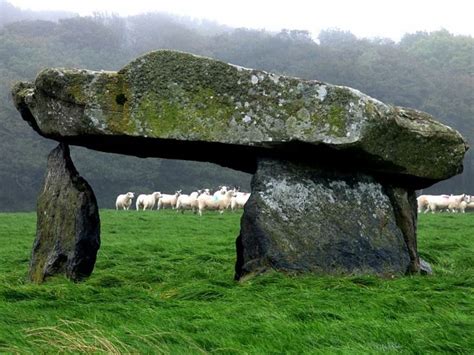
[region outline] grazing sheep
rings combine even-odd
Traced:
[[[449,199],[450,195],[420,195],[417,199],[418,209],[418,213],[422,213],[420,212],[427,213],[430,209],[430,201],[442,201],[443,203],[446,202],[446,208],[449,203],[444,199]]]
[[[470,203],[470,196],[465,194],[460,195],[422,195],[417,198],[418,204],[418,211],[426,213],[430,211],[433,213],[437,211],[445,210],[455,212],[459,208],[459,204],[463,201]]]
[[[176,209],[177,211],[181,211],[183,214],[185,209],[191,210],[192,209],[194,213],[193,204],[196,200],[197,203],[197,198],[199,194],[200,189],[198,192],[193,192],[189,195],[185,194],[181,194],[178,198],[176,204]]]
[[[132,203],[132,201],[134,197],[134,193],[132,192],[128,192],[125,194],[121,194],[117,197],[115,205],[116,205],[116,210],[120,209],[129,210],[130,207]]]
[[[198,205],[198,197],[202,194],[209,195],[209,189],[204,189],[206,190],[199,190],[191,193],[190,195],[182,194],[179,196],[177,201],[176,206],[177,211],[182,211],[180,212],[184,213],[184,210],[191,210],[194,212],[192,213],[197,213]]]
[[[244,208],[244,206],[247,202],[250,196],[250,193],[240,192],[236,192],[234,197],[232,197],[230,206],[232,211],[239,208]]]
[[[178,198],[181,194],[181,190],[178,190],[174,195],[168,194],[162,194],[159,200],[158,201],[158,210],[162,208],[170,207],[175,210]]]
[[[229,190],[223,194],[217,194],[219,195],[210,196],[202,194],[202,195],[198,197],[198,207],[199,215],[202,216],[202,210],[207,209],[219,210],[221,214],[229,207],[232,198],[235,194],[235,190]]]
[[[146,195],[148,194],[143,194],[139,195],[136,201],[136,209],[137,211],[141,209],[144,210],[152,210],[157,202],[161,196],[161,192],[153,192],[152,194]]]
[[[474,196],[469,196],[469,198],[470,202],[464,201],[462,201],[459,205],[459,210],[461,213],[465,213],[466,210],[470,211],[468,210],[474,211]]]
[[[461,194],[463,195],[451,195],[449,199],[450,201],[448,205],[448,211],[453,212],[458,212],[460,207],[460,204],[463,202],[469,203],[471,200],[470,201],[470,196],[465,194]]]
[[[465,213],[466,208],[467,209],[471,209],[471,204],[473,209],[474,207],[474,201],[472,200],[472,196],[468,195],[464,195],[466,196],[460,201],[455,201],[450,203],[448,207],[449,210],[453,212],[458,212]]]

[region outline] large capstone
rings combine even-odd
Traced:
[[[407,216],[401,215],[393,203],[409,203],[409,192],[382,185],[372,177],[361,173],[334,171],[281,161],[264,159],[259,162],[257,171],[252,180],[252,194],[245,208],[241,223],[241,231],[237,241],[237,251],[236,278],[272,269],[294,272],[310,272],[330,274],[375,274],[387,276],[419,271],[419,262],[416,250],[411,254],[411,239],[415,239],[416,217],[416,206],[406,206]]]
[[[118,72],[96,71],[77,69],[47,69],[41,72],[33,83],[20,83],[13,90],[14,101],[22,116],[43,136],[61,141],[105,151],[148,157],[172,158],[214,162],[228,167],[254,173],[258,157],[264,156],[292,160],[305,160],[309,165],[323,161],[342,166],[350,166],[374,175],[381,179],[411,188],[422,188],[461,172],[463,156],[468,146],[458,132],[436,121],[428,114],[415,110],[387,105],[352,88],[305,80],[245,68],[185,53],[164,50],[149,53],[133,61]]]
[[[95,265],[96,255],[100,245],[100,223],[96,199],[90,186],[77,172],[70,158],[68,145],[61,144],[51,152],[48,158],[47,174],[37,203],[37,232],[31,258],[29,275],[31,280],[38,283],[43,282],[46,277],[58,274],[64,274],[69,278],[75,281],[79,281],[90,275]]]

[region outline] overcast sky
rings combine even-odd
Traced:
[[[6,0],[14,5],[23,9],[42,10],[65,10],[88,16],[94,12],[114,13],[124,16],[147,12],[166,12],[194,18],[204,18],[235,27],[244,27],[277,31],[284,28],[308,30],[316,37],[321,29],[336,28],[350,31],[359,37],[388,37],[398,41],[404,33],[412,33],[418,31],[432,31],[444,28],[455,34],[468,34],[474,37],[474,0],[300,0],[240,0],[236,1],[218,0],[157,0],[153,1],[141,0],[124,1],[116,0]]]

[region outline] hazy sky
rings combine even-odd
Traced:
[[[41,10],[65,10],[75,12],[81,15],[89,15],[95,12],[105,12],[118,14],[124,16],[147,12],[166,12],[196,18],[204,18],[235,27],[245,27],[277,31],[283,28],[308,30],[316,36],[321,29],[336,28],[350,31],[360,37],[387,37],[397,40],[405,33],[412,33],[418,31],[431,31],[444,28],[455,34],[468,34],[474,37],[474,0],[305,0],[289,0],[285,1],[273,0],[157,0],[153,1],[141,0],[124,1],[116,0],[6,0],[14,5],[24,9]]]

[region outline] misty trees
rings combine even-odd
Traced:
[[[474,38],[466,36],[455,36],[444,30],[428,33],[406,34],[399,43],[384,39],[359,39],[349,32],[334,30],[321,31],[318,41],[314,41],[307,31],[287,30],[275,33],[259,30],[219,28],[215,23],[208,32],[201,23],[193,27],[188,22],[161,14],[148,14],[125,18],[97,14],[92,17],[76,17],[55,22],[41,21],[2,22],[6,17],[0,9],[0,150],[2,154],[0,161],[0,192],[1,208],[24,209],[32,208],[43,173],[45,158],[52,146],[50,142],[40,139],[19,118],[10,101],[10,85],[19,80],[32,80],[38,71],[45,67],[77,67],[94,69],[117,70],[133,58],[150,50],[162,48],[175,49],[212,57],[243,66],[354,87],[388,103],[416,108],[430,113],[442,121],[460,130],[470,143],[474,145],[474,62],[472,58]],[[116,198],[115,190],[130,190],[151,191],[156,187],[173,190],[175,182],[185,189],[200,188],[199,180],[205,185],[225,183],[240,185],[248,183],[248,177],[235,172],[188,162],[157,160],[153,162],[156,172],[150,179],[149,186],[140,186],[137,177],[145,163],[138,158],[122,157],[89,152],[83,149],[73,149],[79,171],[91,182],[103,207]],[[467,155],[465,173],[461,176],[442,183],[436,192],[474,192],[474,155],[471,150]],[[127,172],[118,172],[118,166],[131,166]],[[122,159],[127,159],[126,164],[121,164]]]

